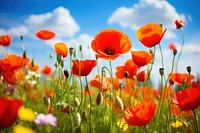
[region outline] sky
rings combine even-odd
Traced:
[[[200,10],[198,6],[200,3],[198,0],[132,0],[16,0],[1,0],[0,11],[0,35],[8,34],[13,36],[12,44],[8,47],[0,47],[0,58],[3,58],[5,53],[10,52],[22,55],[23,51],[21,47],[20,36],[24,36],[23,44],[27,52],[29,58],[34,58],[37,64],[39,64],[41,69],[46,64],[53,66],[55,59],[55,53],[53,49],[55,43],[60,42],[65,42],[70,47],[78,49],[81,44],[84,52],[84,59],[94,59],[95,54],[91,48],[91,42],[100,31],[107,28],[114,28],[120,30],[129,36],[132,43],[132,50],[150,50],[141,44],[136,37],[136,30],[142,26],[149,23],[155,23],[162,24],[163,28],[167,28],[167,31],[161,42],[164,58],[164,62],[166,73],[170,71],[171,67],[172,53],[168,48],[169,43],[175,43],[179,53],[182,42],[182,30],[177,30],[174,21],[177,19],[183,19],[186,23],[184,27],[184,46],[182,55],[180,60],[179,67],[179,72],[187,72],[185,67],[190,66],[192,67],[192,74],[197,75],[200,71],[200,49],[199,45],[200,41],[200,17],[199,12]],[[55,38],[45,42],[45,41],[38,39],[34,34],[41,29],[47,29],[55,32],[56,34]],[[156,62],[152,72],[158,76],[158,70],[161,66],[161,59],[159,50],[157,46]],[[130,51],[126,54],[121,56],[116,60],[112,61],[114,65],[123,65],[125,61],[131,57]],[[65,60],[65,68],[69,67],[69,56]],[[50,53],[54,54],[54,59],[53,61],[48,58]],[[108,61],[100,60],[102,65],[107,65]],[[80,58],[79,53],[77,53],[77,58]]]

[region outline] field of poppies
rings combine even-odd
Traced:
[[[160,79],[159,89],[153,86],[152,75],[152,70],[156,60],[155,53],[159,50],[163,62],[161,43],[160,42],[165,36],[167,29],[163,29],[162,25],[154,23],[144,25],[136,31],[136,35],[141,44],[149,48],[149,51],[141,50],[131,50],[132,44],[128,36],[121,31],[114,29],[105,29],[99,32],[94,38],[91,43],[91,48],[96,54],[96,60],[86,59],[76,59],[76,51],[84,55],[81,45],[78,50],[68,46],[63,42],[59,42],[54,45],[54,49],[56,57],[55,61],[50,55],[50,58],[55,63],[54,67],[46,64],[41,70],[33,57],[31,60],[27,55],[26,50],[22,43],[22,48],[24,52],[20,55],[11,53],[6,53],[4,58],[0,58],[0,133],[7,133],[82,133],[121,133],[125,132],[130,133],[200,133],[200,108],[198,108],[200,104],[200,82],[198,76],[193,74],[190,65],[185,69],[185,73],[180,73],[178,67],[184,45],[184,21],[180,20],[176,20],[174,24],[179,31],[183,33],[181,50],[177,52],[176,45],[172,44],[169,47],[173,56],[171,64],[171,72],[166,74],[164,65],[158,70]],[[36,31],[35,37],[40,39],[45,42],[55,37],[56,33],[45,29]],[[127,59],[125,63],[114,67],[112,61],[118,58],[119,56],[129,52],[133,55],[131,59]],[[12,36],[8,35],[0,35],[0,45],[8,48],[12,41]],[[109,66],[99,67],[99,59],[108,61]],[[91,78],[88,76],[92,70],[96,74]],[[70,69],[66,69],[65,63],[70,64]],[[23,42],[24,37],[20,36],[21,42]],[[65,60],[68,55],[70,60]]]

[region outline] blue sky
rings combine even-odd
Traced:
[[[161,43],[164,55],[164,62],[166,66],[166,71],[170,70],[170,64],[172,56],[171,52],[167,47],[169,43],[173,42],[178,45],[178,50],[180,50],[181,40],[182,40],[181,31],[175,28],[174,19],[183,19],[186,23],[184,28],[185,34],[185,44],[183,55],[180,61],[180,72],[186,72],[185,68],[189,65],[192,66],[192,72],[196,75],[200,70],[200,62],[198,61],[200,57],[200,50],[199,46],[200,38],[200,31],[199,27],[200,23],[200,18],[198,6],[200,3],[198,0],[167,0],[169,1],[161,0],[16,0],[1,0],[0,11],[0,35],[9,34],[13,36],[13,40],[10,49],[12,53],[22,54],[19,36],[24,34],[24,45],[30,58],[34,57],[36,61],[42,68],[45,63],[53,63],[49,61],[47,53],[54,53],[53,46],[56,42],[63,41],[70,47],[72,46],[78,48],[79,45],[83,45],[85,59],[90,58],[94,58],[94,52],[90,49],[88,49],[92,40],[97,33],[106,28],[115,28],[122,31],[128,35],[132,42],[132,49],[143,50],[149,50],[141,44],[137,39],[134,32],[141,26],[148,23],[162,23],[164,28],[169,28]],[[45,42],[35,37],[35,32],[41,29],[48,29],[53,31],[57,34],[55,38],[46,42],[48,51],[45,48]],[[131,58],[130,53],[126,53],[113,63],[117,65],[123,64],[126,59]],[[160,60],[159,49],[154,70],[158,74],[158,68],[161,67]],[[0,47],[0,57],[2,58],[4,54],[8,51],[8,48]],[[65,67],[68,67],[68,57],[66,60]],[[104,63],[106,61],[100,60]]]

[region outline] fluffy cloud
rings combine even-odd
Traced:
[[[79,26],[71,15],[69,10],[63,7],[59,7],[50,12],[43,14],[33,14],[31,15],[25,20],[23,25],[20,25],[16,27],[12,27],[8,29],[0,29],[0,34],[6,34],[4,33],[10,34],[14,36],[26,35],[27,36],[33,36],[36,31],[42,29],[47,29],[51,30],[55,32],[57,37],[73,37],[76,33],[80,31],[80,27]]]
[[[135,4],[131,7],[120,7],[116,10],[113,13],[108,20],[109,25],[110,24],[112,24],[116,23],[125,28],[130,28],[134,30],[138,29],[138,28],[147,23],[158,23],[163,24],[163,26],[168,28],[169,29],[175,29],[175,27],[174,20],[178,19],[182,19],[185,20],[185,16],[182,14],[177,13],[175,8],[166,1],[164,0],[153,0],[155,1],[149,0],[140,0],[139,3]],[[175,36],[175,34],[170,34],[166,33],[168,34],[168,38],[174,38]],[[171,33],[173,33],[169,31],[169,30],[167,31]]]

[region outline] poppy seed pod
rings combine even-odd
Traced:
[[[163,76],[164,74],[164,68],[160,68],[159,71],[160,75]]]
[[[87,112],[85,111],[84,110],[82,114],[83,120],[87,121],[86,120],[87,118]]]
[[[191,66],[187,66],[187,71],[190,75],[191,71]]]
[[[98,92],[100,93],[98,94],[96,100],[96,104],[99,105],[103,102],[103,96],[102,92]]]
[[[118,107],[122,110],[124,110],[124,106],[122,101],[120,97],[116,96],[116,103]]]
[[[79,113],[76,113],[73,118],[74,128],[78,128],[80,125],[81,121],[81,117]]]
[[[79,51],[82,51],[82,45],[79,46]]]
[[[24,59],[28,57],[27,56],[26,51],[23,52],[23,57]]]
[[[68,80],[69,76],[69,72],[66,68],[64,71],[65,78],[66,77]]]
[[[173,55],[175,56],[177,54],[177,50],[175,50],[177,49],[173,50]]]
[[[70,56],[72,56],[74,48],[72,47],[70,47],[69,50]]]

